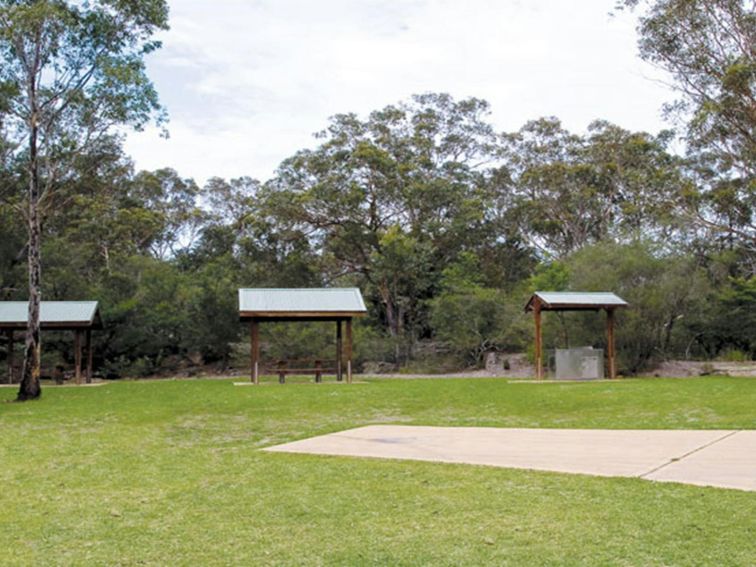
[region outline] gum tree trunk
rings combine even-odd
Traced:
[[[41,267],[39,202],[40,190],[38,153],[38,110],[36,104],[37,100],[35,86],[32,80],[29,89],[31,103],[29,149],[29,190],[28,231],[29,235],[28,248],[28,272],[29,294],[28,319],[25,342],[23,367],[17,401],[25,401],[39,398],[41,394],[40,378],[41,368],[40,319],[41,285]]]

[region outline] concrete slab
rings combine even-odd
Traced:
[[[756,431],[738,431],[679,460],[671,463],[643,477],[651,480],[679,482],[705,486],[714,486],[752,491],[756,491]]]
[[[686,478],[697,479],[696,468],[671,471],[680,478],[663,478],[665,469],[672,463],[678,465],[687,458],[714,447],[720,442],[743,432],[724,430],[589,430],[403,426],[380,425],[364,427],[271,447],[266,451],[403,459],[472,464],[607,476],[639,477],[686,482]],[[742,452],[736,473],[725,474],[727,467],[723,466],[716,470],[713,464],[699,476],[707,485],[754,490],[751,483],[756,482],[756,452],[745,450],[737,444],[732,449]]]

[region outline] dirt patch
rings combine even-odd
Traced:
[[[652,371],[646,374],[657,377],[684,377],[714,375],[721,375],[745,377],[756,377],[756,361],[742,362],[726,362],[712,361],[708,362],[696,361],[686,361],[675,360],[663,362]]]
[[[486,366],[482,369],[466,369],[455,372],[439,373],[414,373],[386,372],[386,368],[366,368],[364,372],[355,374],[355,378],[383,378],[422,379],[445,378],[509,378],[526,379],[534,377],[534,366],[528,361],[526,353],[493,353],[486,358]],[[756,377],[756,361],[744,362],[692,361],[674,360],[662,363],[652,370],[642,373],[643,377],[660,377],[679,378],[712,375],[722,375],[740,377]],[[223,371],[211,366],[203,366],[195,369],[191,376],[184,374],[165,375],[144,378],[145,380],[208,379],[217,379],[242,378],[246,383],[249,371],[245,368],[234,368]],[[333,378],[329,374],[329,381]]]
[[[392,378],[410,378],[414,379],[423,378],[490,378],[494,377],[505,378],[524,378],[533,377],[535,373],[533,365],[529,362],[525,353],[489,353],[486,357],[485,369],[468,369],[455,372],[432,374],[400,373],[395,372],[387,373],[375,373],[367,371],[362,376]]]

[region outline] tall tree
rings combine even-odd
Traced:
[[[565,130],[557,118],[543,118],[528,123],[516,133],[505,136],[505,151],[509,176],[502,185],[504,194],[509,196],[505,204],[506,213],[521,225],[521,233],[530,237],[531,242],[546,254],[562,257],[587,245],[607,239],[632,240],[644,234],[668,237],[672,219],[669,213],[679,201],[685,187],[680,161],[666,151],[670,133],[664,132],[655,137],[642,132],[630,132],[604,121],[595,121],[589,127],[588,135],[580,136]]]
[[[325,140],[316,150],[302,151],[282,164],[277,178],[266,187],[274,214],[303,228],[325,260],[332,260],[333,276],[350,275],[365,283],[368,291],[380,306],[387,329],[394,337],[418,320],[416,309],[425,297],[418,290],[431,290],[433,281],[418,282],[417,278],[437,272],[428,262],[443,264],[465,247],[480,244],[481,232],[487,229],[486,206],[489,186],[485,183],[487,170],[495,155],[496,136],[486,119],[489,104],[479,99],[456,100],[445,94],[426,94],[413,97],[411,101],[373,112],[365,121],[352,114],[337,115],[321,137]]]
[[[192,179],[182,179],[177,172],[168,167],[154,172],[143,171],[138,173],[134,179],[131,195],[139,200],[144,208],[154,214],[161,229],[151,243],[151,251],[155,257],[165,259],[175,256],[178,251],[191,246],[196,240],[206,214],[198,204],[200,189]]]
[[[40,397],[40,310],[42,271],[41,252],[41,223],[45,208],[53,202],[54,191],[74,157],[87,152],[110,138],[113,126],[125,123],[140,128],[153,116],[162,117],[156,92],[145,73],[144,56],[158,47],[159,43],[150,39],[159,29],[167,29],[168,9],[165,0],[91,0],[87,2],[70,2],[63,0],[0,0],[0,92],[3,99],[3,124],[11,141],[15,141],[15,159],[25,164],[27,181],[26,217],[28,232],[29,307],[23,371],[17,400],[22,401]]]
[[[658,65],[671,74],[673,85],[681,95],[680,100],[667,106],[667,110],[685,123],[687,144],[697,182],[696,190],[689,192],[687,212],[699,226],[731,243],[736,241],[756,254],[756,2],[752,0],[620,0],[619,6],[641,9],[639,49],[642,58]]]

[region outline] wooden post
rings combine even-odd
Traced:
[[[337,381],[343,381],[343,352],[342,329],[342,321],[338,319],[337,324],[336,345],[337,357],[336,361],[337,373]]]
[[[315,364],[315,382],[317,383],[321,383],[322,381],[322,370],[321,372],[322,365],[322,361],[316,359]]]
[[[250,345],[251,367],[251,380],[255,385],[259,385],[259,324],[257,320],[252,320],[250,326]]]
[[[615,351],[614,328],[614,309],[606,309],[607,317],[607,358],[609,379],[616,379],[616,360]]]
[[[10,328],[7,332],[7,355],[8,373],[7,380],[8,384],[13,384],[13,374],[14,352],[14,331]]]
[[[533,307],[535,326],[535,363],[536,379],[543,379],[543,357],[541,319],[541,306],[539,298],[535,298]]]
[[[75,378],[76,384],[81,384],[82,376],[82,350],[81,331],[77,329],[74,336],[75,374]]]
[[[87,355],[86,368],[86,383],[88,384],[92,383],[93,375],[93,356],[92,337],[92,333],[91,328],[86,330],[86,351]]]
[[[352,383],[352,319],[350,318],[346,320],[346,357],[347,379],[347,383],[350,384]]]

